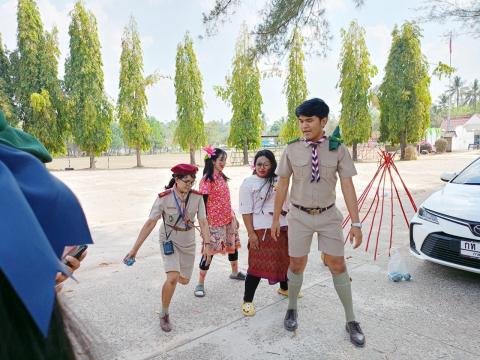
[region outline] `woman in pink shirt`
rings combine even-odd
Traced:
[[[228,254],[232,271],[230,275],[230,279],[245,280],[246,274],[238,270],[238,249],[240,246],[240,240],[238,232],[239,224],[232,210],[231,205],[230,193],[227,181],[230,179],[223,173],[227,157],[226,152],[219,148],[213,148],[209,147],[204,149],[207,153],[205,160],[204,175],[200,182],[199,189],[204,196],[210,232],[210,238],[206,245],[206,249],[205,253],[209,256],[203,255],[200,262],[200,273],[199,280],[194,292],[195,296],[200,297],[205,296],[205,289],[204,285],[206,274],[209,269],[212,256],[216,254]]]

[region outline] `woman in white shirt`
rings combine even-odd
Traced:
[[[286,211],[282,212],[280,219],[281,231],[280,237],[276,242],[271,238],[270,229],[272,224],[276,183],[277,179],[275,172],[277,164],[274,154],[269,150],[261,150],[255,155],[254,162],[255,169],[253,175],[245,179],[240,188],[240,210],[248,235],[248,247],[249,251],[248,260],[249,265],[245,283],[244,302],[242,306],[242,311],[245,316],[255,316],[253,301],[254,295],[261,278],[267,279],[270,284],[280,283],[279,293],[288,297],[287,271],[289,264]]]

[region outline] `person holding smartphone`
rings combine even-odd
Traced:
[[[153,205],[148,219],[143,226],[133,247],[124,259],[125,264],[129,265],[133,264],[136,255],[143,243],[155,227],[159,219],[163,219],[163,224],[160,228],[160,243],[164,267],[167,277],[162,288],[162,309],[160,317],[160,326],[163,331],[170,332],[172,328],[169,316],[169,306],[175,290],[177,283],[184,285],[188,284],[194,267],[196,245],[195,240],[195,228],[199,229],[204,242],[202,248],[202,254],[206,255],[205,251],[210,235],[202,194],[192,189],[198,169],[196,166],[188,164],[178,164],[171,169],[173,174],[170,183],[165,187],[166,191],[159,194]],[[194,224],[196,216],[199,222],[199,227]],[[207,262],[212,259],[208,255]]]
[[[64,248],[78,244],[89,244],[93,243],[85,215],[77,198],[69,188],[48,171],[44,163],[51,162],[52,158],[45,147],[33,136],[9,125],[3,113],[0,109],[0,187],[2,191],[0,206],[0,302],[0,359],[46,359],[71,360],[81,358],[101,358],[102,351],[92,337],[88,337],[85,328],[68,307],[62,304],[55,291],[55,284],[58,292],[61,283],[80,266],[80,262],[86,254],[76,247],[74,252],[67,251],[63,266],[60,260]],[[116,357],[114,353],[109,356]]]

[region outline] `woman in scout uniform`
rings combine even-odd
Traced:
[[[357,346],[364,346],[365,338],[358,322],[356,322],[352,303],[351,280],[345,264],[342,225],[343,216],[335,205],[335,191],[338,173],[346,205],[352,220],[350,238],[356,249],[363,242],[355,189],[351,178],[356,174],[356,170],[347,148],[339,143],[339,139],[335,137],[326,138],[323,131],[328,119],[329,108],[323,100],[316,98],[306,101],[296,108],[296,115],[305,138],[293,140],[285,149],[276,172],[280,179],[277,187],[273,220],[271,231],[275,239],[280,233],[280,224],[279,219],[289,186],[291,176],[293,180],[290,195],[290,210],[287,217],[288,224],[290,264],[288,274],[290,295],[288,308],[284,321],[284,327],[291,332],[298,328],[297,317],[297,294],[300,290],[303,280],[303,273],[306,266],[313,234],[318,233],[318,248],[324,255],[324,262],[331,272],[335,289],[344,307],[346,319],[346,329],[353,344]]]
[[[173,174],[170,182],[166,187],[166,191],[159,194],[152,207],[149,218],[143,226],[133,247],[124,260],[127,265],[132,264],[138,251],[148,236],[155,227],[158,220],[162,217],[163,225],[160,229],[160,242],[164,267],[167,277],[162,288],[162,311],[160,317],[160,325],[162,330],[168,332],[172,330],[168,309],[178,281],[182,285],[188,284],[193,270],[196,246],[195,241],[195,228],[194,221],[196,215],[199,220],[201,235],[207,242],[210,237],[203,199],[200,193],[191,189],[195,181],[195,177],[198,170],[196,166],[185,164],[178,164],[171,169]]]
[[[244,316],[255,316],[253,301],[254,295],[261,278],[267,279],[270,284],[280,283],[279,293],[288,297],[287,271],[289,263],[286,212],[282,212],[280,219],[281,232],[276,242],[271,238],[270,231],[274,206],[275,188],[277,181],[275,170],[277,166],[274,154],[269,150],[261,150],[254,156],[254,173],[243,181],[239,194],[240,211],[248,234],[248,266],[242,309]]]
[[[204,197],[210,233],[209,243],[206,246],[206,254],[213,256],[215,254],[227,254],[231,265],[231,270],[230,279],[245,280],[246,274],[238,270],[238,249],[240,246],[240,241],[238,230],[239,225],[231,206],[230,190],[227,182],[228,178],[223,172],[226,163],[227,155],[225,151],[219,148],[214,148],[210,146],[202,149],[207,153],[205,157],[205,165],[202,178],[200,182],[199,189]],[[210,257],[203,256],[199,265],[200,270],[199,281],[193,294],[197,297],[201,297],[205,296],[205,290],[204,286],[205,278],[210,266]]]

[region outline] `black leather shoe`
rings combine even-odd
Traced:
[[[284,321],[284,326],[286,330],[290,331],[294,331],[296,330],[298,326],[297,317],[297,310],[292,309],[288,309],[285,316]]]
[[[365,337],[361,328],[358,322],[354,321],[353,321],[346,323],[346,331],[349,333],[351,342],[356,346],[359,347],[363,347],[365,344]]]

